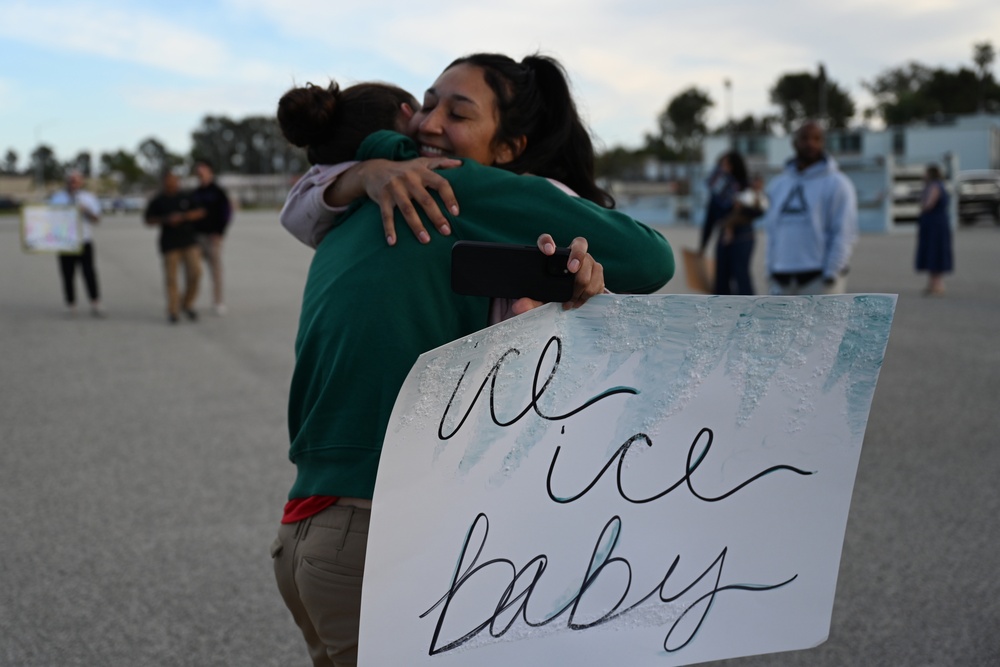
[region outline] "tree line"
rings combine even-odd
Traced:
[[[972,66],[961,66],[955,70],[930,67],[915,61],[886,69],[870,80],[862,82],[862,87],[872,95],[875,105],[858,113],[858,107],[849,92],[829,77],[822,66],[815,72],[804,71],[783,74],[768,91],[770,101],[777,109],[775,113],[756,116],[749,114],[739,119],[730,118],[713,128],[709,127],[706,116],[715,103],[708,91],[693,85],[672,97],[657,118],[657,131],[644,135],[644,145],[636,151],[615,147],[598,155],[598,173],[623,178],[640,178],[644,160],[650,156],[665,161],[700,161],[702,140],[709,134],[753,134],[774,135],[779,129],[788,132],[806,118],[822,118],[830,128],[847,128],[852,120],[859,116],[867,123],[878,119],[888,126],[897,126],[920,121],[933,122],[946,120],[950,116],[980,112],[1000,113],[1000,88],[991,71],[996,54],[991,42],[974,43]]]
[[[887,69],[861,85],[874,97],[874,107],[859,111],[849,92],[828,76],[822,65],[817,72],[802,71],[783,74],[769,90],[769,99],[776,108],[776,113],[727,119],[714,128],[707,124],[708,111],[716,104],[709,92],[697,86],[688,87],[671,98],[656,119],[656,131],[644,135],[643,145],[636,150],[617,146],[599,153],[596,167],[599,175],[621,178],[641,177],[642,163],[651,156],[666,161],[699,161],[702,141],[709,134],[740,133],[773,134],[780,129],[786,132],[806,118],[823,118],[831,128],[845,128],[859,115],[865,123],[878,119],[890,126],[978,112],[1000,112],[1000,87],[991,73],[996,53],[990,41],[974,44],[971,64],[953,70],[931,67],[915,61]],[[24,173],[44,182],[60,180],[68,170],[77,169],[89,177],[97,176],[122,193],[152,188],[164,169],[182,167],[198,159],[209,159],[220,173],[255,174],[300,173],[309,167],[303,151],[286,142],[273,116],[251,116],[238,121],[222,116],[206,116],[192,133],[192,148],[186,156],[173,153],[154,136],[141,141],[134,152],[120,150],[95,156],[85,151],[63,163],[48,145],[40,145],[30,154],[26,170],[18,172],[19,155],[9,148],[0,164],[0,174]]]
[[[0,173],[30,175],[37,181],[46,182],[59,181],[71,170],[79,170],[86,178],[98,177],[107,188],[123,193],[144,191],[156,186],[164,170],[183,168],[197,160],[206,159],[214,165],[217,172],[255,175],[262,174],[300,173],[309,167],[304,151],[288,143],[281,133],[275,117],[253,116],[238,120],[212,115],[203,118],[200,124],[192,133],[192,148],[188,154],[182,155],[172,152],[158,138],[150,137],[140,142],[135,152],[120,149],[95,156],[88,151],[81,152],[68,161],[61,161],[49,145],[40,145],[31,153],[25,171],[17,171],[18,154],[9,148],[0,166]]]

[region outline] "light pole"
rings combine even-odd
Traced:
[[[726,124],[730,135],[734,135],[732,100],[732,81],[727,76],[724,80],[726,112]]]
[[[818,90],[818,113],[820,121],[826,124],[827,112],[827,77],[825,68],[823,63],[819,63],[818,78],[819,89]]]
[[[733,118],[732,87],[732,80],[727,76],[723,81],[725,93],[726,134],[729,139],[729,146],[731,150],[736,149],[736,130]]]

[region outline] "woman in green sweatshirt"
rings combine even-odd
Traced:
[[[608,201],[592,180],[593,153],[588,138],[582,159],[590,158],[590,173],[565,164],[579,154],[579,121],[557,62],[532,56],[520,64],[501,56],[474,56],[454,62],[431,87],[423,107],[412,116],[417,141],[391,131],[375,133],[363,142],[357,156],[362,165],[392,164],[422,156],[433,162],[451,155],[462,159],[459,166],[437,172],[462,203],[457,215],[436,196],[438,220],[428,218],[426,206],[415,211],[423,225],[446,226],[452,237],[400,235],[393,247],[386,244],[379,204],[366,198],[355,201],[320,242],[307,277],[296,345],[296,362],[289,399],[290,458],[298,470],[273,553],[279,589],[304,635],[316,665],[351,665],[356,659],[360,598],[369,511],[383,438],[398,390],[416,359],[422,353],[482,328],[488,319],[489,299],[456,295],[450,288],[450,252],[454,239],[528,244],[547,232],[562,246],[579,236],[586,239],[590,255],[600,263],[608,288],[615,292],[649,293],[664,285],[674,273],[673,255],[667,241],[651,228],[591,200]],[[586,197],[574,197],[543,176],[558,179]],[[562,89],[550,84],[554,76],[563,81]],[[520,165],[510,170],[484,166]],[[518,175],[522,169],[538,176]]]

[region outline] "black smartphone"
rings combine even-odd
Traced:
[[[458,241],[453,245],[451,278],[453,291],[459,294],[497,298],[519,298],[526,297],[545,302],[564,302],[572,299],[575,276],[567,268],[570,253],[569,248],[557,248],[553,256],[544,255],[535,245],[523,245],[468,241]]]

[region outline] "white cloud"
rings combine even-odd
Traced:
[[[156,16],[137,12],[129,13],[116,9],[78,4],[50,5],[15,3],[4,8],[4,21],[0,33],[11,39],[31,43],[56,51],[97,55],[113,59],[140,63],[183,74],[196,75],[217,68],[225,58],[225,47],[217,41]]]
[[[707,91],[717,101],[709,120],[714,124],[723,121],[728,107],[722,80],[732,80],[732,111],[735,116],[771,111],[767,91],[783,73],[816,69],[821,61],[832,79],[850,92],[861,107],[867,102],[860,82],[910,60],[951,68],[971,63],[972,43],[995,37],[1000,21],[1000,4],[993,0],[845,0],[820,5],[789,0],[688,2],[679,0],[510,0],[501,4],[457,3],[452,0],[373,0],[363,3],[298,0],[292,9],[285,0],[207,0],[196,24],[181,14],[196,10],[186,4],[176,10],[145,0],[117,4],[104,0],[36,2],[0,0],[0,49],[7,42],[26,42],[54,52],[92,55],[142,65],[143,86],[115,80],[111,107],[188,114],[222,113],[233,116],[271,112],[281,93],[291,85],[335,79],[344,85],[370,79],[390,80],[420,95],[450,60],[474,51],[498,51],[518,58],[537,50],[556,56],[568,69],[582,113],[605,144],[637,145],[671,97],[693,84]],[[24,99],[38,100],[47,76],[30,71],[3,73]]]
[[[268,85],[236,84],[175,87],[139,86],[120,90],[122,100],[134,111],[164,114],[223,115],[237,118],[249,115],[261,115],[272,114],[284,89]]]
[[[53,51],[92,55],[123,62],[139,64],[168,72],[204,79],[225,76],[245,79],[273,74],[273,68],[263,62],[243,61],[235,57],[223,36],[196,31],[183,23],[146,10],[123,9],[118,5],[64,3],[60,5],[18,2],[4,4],[0,34],[12,40],[30,43]]]

